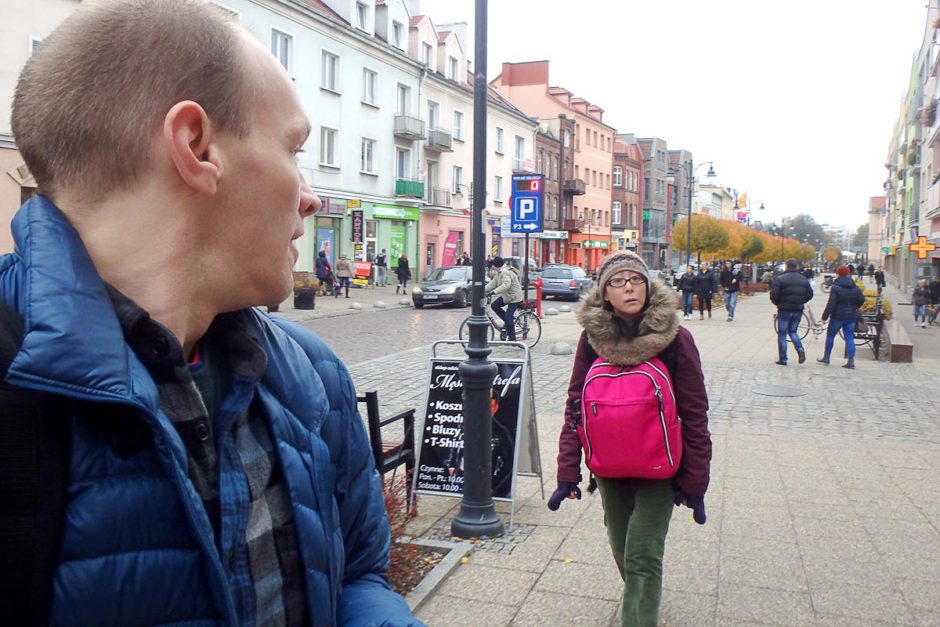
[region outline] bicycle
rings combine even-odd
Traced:
[[[827,323],[816,320],[814,315],[810,306],[807,306],[804,310],[803,315],[798,326],[797,333],[800,341],[807,337],[811,330],[814,335],[814,339],[818,339],[822,335],[826,334]],[[777,314],[773,313],[773,327],[776,334],[778,332],[777,325]],[[790,336],[786,335],[787,341],[792,342]]]
[[[516,341],[526,343],[530,349],[537,344],[541,337],[541,321],[532,308],[520,302],[520,306],[515,315],[514,320]],[[506,330],[498,326],[494,320],[494,316],[486,315],[489,322],[489,340],[494,341],[498,332],[500,341],[506,341],[507,337]],[[472,317],[466,317],[459,326],[458,335],[460,340],[469,339],[469,322]],[[487,294],[485,308],[490,310],[491,295]]]

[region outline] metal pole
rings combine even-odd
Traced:
[[[459,365],[459,374],[463,385],[464,429],[464,448],[463,495],[459,512],[452,522],[451,531],[453,536],[467,539],[499,536],[504,533],[503,523],[495,511],[492,495],[492,432],[490,398],[493,382],[497,372],[496,365],[488,360],[490,352],[486,336],[489,322],[484,313],[485,239],[483,228],[483,215],[486,197],[487,77],[487,0],[475,0],[474,121],[473,201],[472,216],[472,314],[469,324],[469,343],[465,350],[468,358]]]
[[[527,230],[525,233],[524,252],[523,274],[524,296],[525,301],[528,301],[529,279],[529,266],[528,262],[530,253],[530,242],[529,240],[530,234]]]
[[[686,265],[691,264],[691,249],[692,227],[692,201],[694,182],[694,172],[691,161],[689,161],[688,200],[688,213],[687,236],[687,258]]]

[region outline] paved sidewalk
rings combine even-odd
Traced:
[[[339,298],[332,296],[317,296],[315,300],[315,308],[311,310],[293,309],[293,295],[279,305],[277,315],[296,322],[303,322],[320,318],[353,314],[363,310],[370,310],[378,308],[390,309],[394,308],[411,307],[410,292],[409,286],[409,295],[396,294],[395,284],[384,287],[351,287],[349,300],[343,294]],[[361,305],[361,310],[352,309],[353,304]]]
[[[814,358],[822,354],[823,338],[806,340],[807,364],[776,367],[776,344],[771,322],[773,309],[764,293],[740,299],[734,323],[720,318],[688,321],[702,355],[710,398],[714,453],[711,487],[706,498],[708,525],[694,525],[688,508],[676,509],[667,543],[661,621],[665,625],[938,625],[940,600],[940,527],[932,513],[940,499],[940,423],[925,409],[939,406],[932,358],[922,358],[917,336],[914,364],[876,363],[867,347],[859,350],[856,371],[816,365]],[[564,502],[559,512],[548,511],[535,478],[519,478],[514,535],[510,540],[478,542],[469,557],[417,612],[430,625],[617,625],[622,585],[607,546],[599,497]],[[533,352],[538,423],[546,495],[554,489],[554,461],[572,357],[548,354],[553,341],[575,342],[580,332],[572,313],[545,318],[543,339]],[[379,397],[397,406],[421,406],[424,388],[411,384],[427,367],[427,349],[418,349],[351,367],[358,389],[379,389]],[[459,500],[423,495],[412,533],[434,539],[446,537]],[[768,384],[786,385],[805,395],[789,398],[762,396],[754,390]],[[820,316],[827,296],[820,293],[812,303]],[[403,377],[388,377],[387,372],[409,373],[408,386]],[[508,523],[508,503],[496,505]]]

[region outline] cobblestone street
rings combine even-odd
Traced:
[[[822,352],[824,338],[805,340],[808,359],[805,365],[776,366],[776,344],[770,322],[773,310],[765,293],[741,300],[734,323],[725,322],[720,310],[712,320],[684,322],[693,332],[702,355],[710,401],[714,451],[711,486],[706,498],[708,525],[693,525],[688,509],[676,509],[667,545],[661,623],[668,625],[937,625],[940,531],[932,513],[940,495],[935,479],[940,471],[940,424],[926,408],[938,406],[932,355],[916,356],[913,364],[876,363],[868,347],[859,348],[857,371],[845,371],[836,357],[827,369],[813,362]],[[566,501],[557,513],[547,510],[536,478],[518,478],[515,521],[520,525],[512,541],[479,546],[417,612],[430,625],[616,625],[622,585],[607,546],[599,499],[586,495],[582,501]],[[341,350],[345,340],[363,332],[360,351],[378,350],[378,342],[406,347],[393,353],[349,363],[358,391],[377,389],[383,413],[422,405],[430,341],[451,336],[468,310],[370,312],[311,322],[310,327],[338,330],[324,339]],[[554,490],[554,461],[572,357],[549,354],[554,341],[576,343],[580,330],[572,313],[544,317],[543,338],[532,354],[545,491]],[[459,499],[424,496],[412,532],[440,540],[456,512]],[[768,385],[783,386],[800,395],[782,398],[757,393]],[[496,504],[508,524],[509,503]],[[817,297],[813,309],[821,312],[824,302]]]

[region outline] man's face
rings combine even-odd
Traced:
[[[249,133],[241,138],[222,132],[218,140],[223,156],[223,170],[219,185],[220,213],[213,217],[222,250],[235,281],[236,292],[232,297],[237,307],[278,303],[288,296],[292,287],[292,270],[299,254],[293,242],[302,235],[304,218],[319,209],[321,204],[299,171],[297,157],[309,134],[310,127],[289,77],[268,51],[249,36],[245,35],[245,70],[253,87],[254,97],[249,106]]]
[[[700,270],[703,272],[707,271],[707,264],[703,263],[702,262]]]

